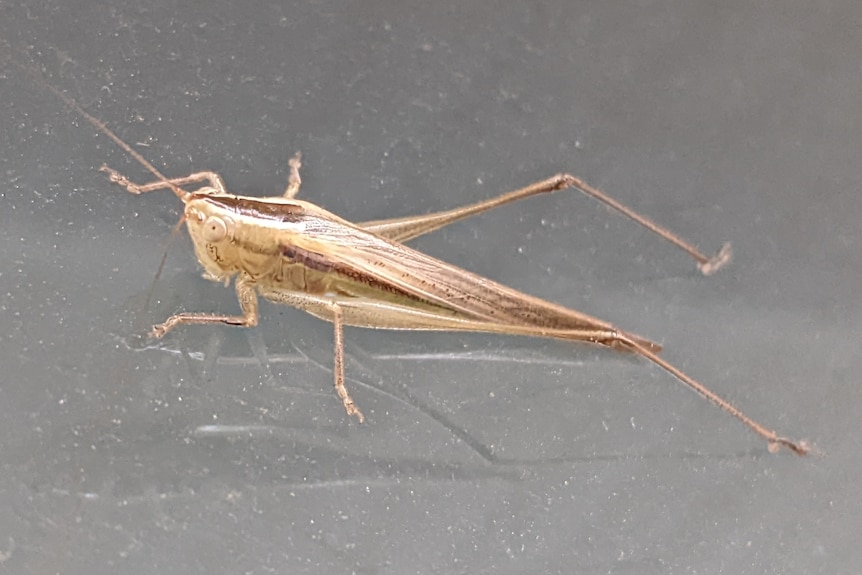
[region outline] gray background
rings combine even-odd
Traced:
[[[858,573],[860,554],[860,290],[862,286],[860,122],[862,5],[854,1],[717,2],[703,1],[471,3],[387,2],[0,2],[2,210],[0,214],[0,363],[0,570],[12,573]],[[148,174],[9,59],[35,69],[113,128],[158,167],[174,177],[207,168],[222,172],[231,190],[248,195],[279,194],[287,179],[287,158],[298,148],[305,154],[303,197],[354,221],[434,211],[491,196],[565,169],[574,172],[711,251],[730,239],[737,254],[732,266],[712,278],[700,277],[686,256],[572,191],[539,198],[457,225],[414,243],[421,250],[534,294],[596,315],[665,343],[667,358],[772,428],[815,443],[821,456],[769,455],[762,440],[645,361],[564,343],[501,336],[347,331],[347,383],[370,421],[362,427],[347,418],[331,389],[331,326],[294,310],[264,303],[256,331],[194,326],[155,343],[142,335],[176,310],[235,311],[233,291],[202,280],[185,235],[172,242],[164,273],[152,282],[181,206],[170,193],[133,197],[110,185],[96,169],[104,162],[143,182]]]

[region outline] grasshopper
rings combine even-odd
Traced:
[[[784,447],[801,456],[810,452],[807,443],[779,436],[659,356],[661,346],[597,318],[530,296],[407,247],[402,243],[449,224],[534,195],[572,187],[604,203],[689,253],[706,276],[728,263],[732,254],[728,243],[714,256],[709,258],[676,235],[570,174],[560,174],[501,196],[448,211],[354,224],[309,202],[295,199],[301,185],[299,152],[289,161],[290,175],[285,193],[278,197],[249,197],[230,194],[219,174],[206,171],[170,180],[71,97],[43,80],[39,81],[154,175],[158,180],[140,186],[105,165],[101,168],[111,180],[135,195],[169,188],[184,204],[183,218],[206,279],[229,284],[233,280],[242,315],[216,315],[205,313],[178,313],[152,328],[151,335],[159,339],[180,325],[213,323],[251,328],[259,324],[258,297],[299,308],[334,325],[334,387],[348,415],[363,423],[365,418],[344,385],[344,325],[384,329],[484,332],[570,340],[637,354],[660,367],[764,438],[773,453]],[[191,193],[182,188],[193,184],[201,186]]]

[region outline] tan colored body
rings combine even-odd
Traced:
[[[194,193],[186,204],[185,219],[198,258],[210,279],[226,282],[240,274],[261,296],[278,303],[304,299],[303,309],[331,322],[330,301],[342,307],[342,320],[346,325],[391,329],[484,331],[584,340],[585,329],[594,331],[591,343],[617,343],[621,334],[656,352],[661,349],[657,344],[620,332],[607,322],[522,293],[412,249],[350,223],[308,202],[278,198],[248,198],[212,192],[202,196]],[[261,217],[261,206],[269,207],[268,218]],[[609,338],[604,332],[616,334]]]
[[[300,187],[300,155],[291,160],[291,178],[284,197],[253,198],[228,194],[218,174],[206,172],[138,187],[107,167],[112,179],[135,194],[170,187],[185,204],[184,218],[207,279],[229,283],[233,277],[243,316],[227,316],[193,313],[179,313],[153,329],[153,336],[161,337],[181,323],[219,323],[249,327],[258,323],[257,296],[302,309],[335,325],[335,386],[348,414],[365,421],[345,387],[343,373],[343,325],[388,329],[481,331],[580,341],[635,353],[650,360],[729,413],[769,442],[770,451],[784,446],[801,456],[809,451],[806,444],[778,436],[658,356],[661,346],[619,329],[600,319],[530,296],[407,247],[402,242],[492,208],[540,193],[575,187],[609,205],[690,253],[706,276],[730,261],[729,244],[710,259],[675,235],[572,176],[562,174],[484,202],[436,214],[353,224],[309,202],[292,199]],[[210,185],[190,194],[178,186],[206,180]]]
[[[612,207],[693,256],[704,276],[715,272],[731,259],[729,243],[711,259],[677,236],[572,175],[561,174],[489,200],[439,213],[353,224],[310,203],[292,199],[300,189],[300,154],[290,160],[291,174],[284,198],[252,198],[229,195],[218,173],[204,172],[169,180],[99,120],[30,69],[22,67],[37,82],[45,86],[158,178],[154,183],[138,186],[105,166],[112,179],[134,194],[169,188],[184,202],[187,226],[207,278],[228,283],[233,277],[242,316],[228,316],[199,313],[179,313],[153,328],[152,335],[160,338],[179,324],[223,324],[250,327],[258,324],[257,295],[299,308],[334,324],[334,362],[335,388],[348,414],[365,421],[343,383],[343,325],[396,329],[484,331],[571,340],[602,345],[642,355],[733,416],[767,441],[771,452],[784,447],[801,456],[809,452],[807,444],[779,436],[658,356],[659,345],[619,330],[604,321],[522,293],[403,246],[403,242],[468,217],[534,195],[574,187]],[[180,186],[209,182],[192,194]]]

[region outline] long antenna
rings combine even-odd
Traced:
[[[109,138],[118,146],[169,187],[184,203],[188,197],[189,193],[173,183],[138,152],[132,148],[118,136],[103,122],[90,114],[75,100],[48,82],[31,68],[11,59],[11,61],[25,72],[35,82],[51,91],[62,100],[65,104],[84,118],[98,131]]]
[[[132,148],[118,136],[102,121],[88,113],[77,101],[60,90],[49,82],[36,70],[19,62],[14,58],[8,58],[11,62],[21,69],[34,83],[48,89],[63,101],[66,105],[85,119],[100,133],[108,137],[118,146],[138,162],[168,187],[185,203],[190,195],[189,193],[171,181],[137,151]],[[148,289],[143,309],[147,310],[151,302],[155,284],[159,280],[167,259],[169,248],[185,219],[184,214],[174,227],[169,240],[162,255],[152,283]],[[103,165],[100,171],[111,171]],[[7,45],[11,51],[11,47]]]

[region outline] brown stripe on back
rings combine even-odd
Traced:
[[[245,216],[273,221],[290,223],[300,221],[305,215],[305,210],[298,205],[277,203],[256,200],[252,198],[237,196],[220,196],[202,195],[202,199],[220,208]]]
[[[286,258],[292,262],[300,264],[310,269],[324,273],[334,272],[337,264],[333,261],[328,259],[322,254],[313,252],[289,245],[283,245],[281,248],[281,254]]]
[[[344,279],[362,284],[371,288],[402,297],[412,301],[423,303],[437,307],[437,305],[406,291],[395,285],[380,280],[359,270],[350,267],[342,263],[331,259],[322,254],[291,245],[282,245],[281,250],[282,255],[292,262],[300,264],[312,270],[323,273],[334,273]]]

